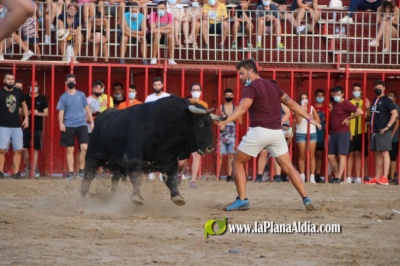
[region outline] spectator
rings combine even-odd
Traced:
[[[257,36],[256,38],[257,42],[256,47],[260,49],[262,48],[262,37],[264,33],[276,34],[276,49],[286,49],[281,41],[281,26],[279,18],[279,10],[277,6],[271,5],[271,1],[263,1],[263,4],[257,6],[256,10],[257,18],[257,26],[258,24],[257,32]],[[272,28],[273,25],[273,30]]]
[[[202,29],[204,42],[203,48],[206,49],[208,48],[209,40],[209,33],[214,34],[221,34],[222,36],[221,43],[219,44],[221,49],[223,48],[229,29],[227,8],[226,8],[225,4],[221,3],[216,0],[208,0],[208,2],[203,5],[202,22]]]
[[[73,57],[74,62],[77,62],[77,56],[80,51],[83,38],[81,31],[82,26],[77,4],[72,2],[68,6],[66,12],[58,16],[58,28],[65,30],[70,34],[65,38],[61,37],[58,42],[59,44],[60,54],[63,55],[63,61],[67,61],[68,58],[65,56],[66,52],[67,45],[73,45],[74,52]]]
[[[273,161],[275,169],[275,174],[273,177],[273,181],[276,182],[288,182],[287,176],[286,173],[282,172],[282,168],[279,165],[275,159],[273,159]],[[293,137],[292,129],[289,124],[286,124],[289,122],[284,122],[286,123],[282,125],[283,134],[285,137],[285,139],[288,146]],[[285,106],[287,109],[289,108]],[[290,112],[290,110],[287,111]]]
[[[90,20],[95,16],[95,7],[93,2],[91,1],[93,0],[78,0],[79,8],[81,13],[83,17],[83,28],[87,28],[88,25]],[[89,30],[88,32],[90,32]]]
[[[251,36],[253,29],[252,19],[251,12],[249,9],[250,0],[241,0],[240,3],[240,7],[237,8],[235,13],[233,26],[232,27],[233,42],[232,43],[232,49],[237,49],[237,35],[239,31],[242,33],[247,33],[248,39],[247,46],[248,48],[252,48],[251,40]]]
[[[13,33],[12,34],[10,37],[0,41],[0,61],[4,61],[4,57],[3,52],[5,48],[7,49],[7,48],[11,47],[14,42],[18,43],[22,50],[24,51],[21,61],[26,61],[31,58],[34,54],[29,48],[22,40],[17,34]],[[6,47],[5,46],[6,43]]]
[[[298,165],[301,178],[304,183],[306,179],[305,175],[306,159],[307,150],[309,152],[310,166],[310,175],[309,179],[310,183],[315,183],[315,154],[317,138],[316,127],[315,125],[311,125],[308,128],[308,121],[296,113],[296,141],[298,150],[298,154],[299,158]],[[300,96],[300,105],[303,110],[309,114],[311,118],[315,120],[318,123],[320,123],[319,115],[314,107],[308,104],[308,94],[303,92]],[[310,139],[308,144],[307,136],[308,132],[310,135]]]
[[[354,13],[358,10],[366,11],[367,10],[377,11],[377,10],[381,4],[382,0],[350,0],[350,2],[347,15],[340,19],[339,22],[342,23],[353,23],[353,18]]]
[[[108,1],[103,1],[99,2],[99,9],[100,13],[108,15],[110,15],[116,19],[118,27],[121,27],[118,25],[122,25],[122,21],[125,8],[126,4],[125,5],[125,0],[106,0]]]
[[[165,41],[166,37],[168,40],[168,55],[169,57],[168,64],[173,65],[177,64],[174,60],[174,47],[173,24],[173,15],[166,11],[166,1],[158,1],[157,4],[157,11],[150,14],[149,22],[150,26],[150,36],[148,41],[150,42],[152,37],[153,49],[152,54],[152,58],[149,64],[157,64],[157,58],[159,50],[159,45],[161,41]]]
[[[55,29],[54,25],[54,21],[57,26],[58,16],[64,13],[65,13],[65,5],[70,5],[68,4],[72,1],[68,0],[59,0],[55,3],[52,1],[47,2],[45,6],[44,24],[45,26],[45,41],[44,39],[45,44],[50,44],[51,42],[51,30]]]
[[[117,108],[118,108],[119,104],[126,101],[125,92],[124,94],[123,84],[120,82],[115,82],[113,85],[114,98],[113,99],[114,107]]]
[[[151,102],[158,100],[158,99],[170,96],[170,94],[163,91],[164,87],[162,78],[158,77],[155,77],[153,81],[153,87],[154,93],[147,96],[144,103]]]
[[[177,0],[168,0],[167,8],[167,12],[172,14],[174,22],[173,21],[173,26],[174,42],[176,47],[182,47],[181,42],[179,36],[181,32],[181,27],[182,23],[186,24],[188,20],[185,10],[184,10],[182,5],[178,4],[177,5]]]
[[[21,25],[20,30],[22,37],[23,41],[27,48],[31,43],[34,47],[35,54],[37,55],[39,60],[41,59],[40,54],[41,56],[41,52],[39,44],[39,33],[38,35],[39,24],[37,23],[37,19],[35,13],[34,15],[30,17]],[[32,53],[29,49],[28,54]]]
[[[136,85],[132,84],[129,86],[128,101],[128,106],[126,101],[121,103],[117,108],[121,110],[134,105],[140,104],[144,103],[136,99],[137,93],[137,89]]]
[[[344,98],[344,89],[340,86],[336,86],[333,91],[334,102],[332,104],[332,108],[330,116],[330,135],[328,147],[328,157],[334,176],[330,181],[330,183],[341,184],[341,179],[345,169],[347,157],[349,152],[350,140],[350,131],[349,124],[352,119],[362,115],[363,111],[352,104]]]
[[[21,177],[19,170],[20,167],[21,155],[23,147],[23,136],[19,112],[20,105],[22,108],[24,119],[22,123],[22,127],[25,129],[29,126],[29,122],[27,106],[23,94],[22,90],[14,88],[15,76],[11,73],[5,73],[3,81],[5,86],[0,89],[0,178],[4,179],[4,170],[5,154],[9,147],[10,142],[12,142],[12,146],[14,151],[13,162],[14,169],[13,170],[12,178],[16,179],[20,179]]]
[[[219,169],[217,172],[221,173],[221,169],[224,157],[227,157],[227,176],[226,181],[233,181],[232,172],[232,163],[235,152],[236,140],[236,121],[232,121],[232,122],[223,127],[220,128],[220,165],[218,165]],[[219,111],[221,116],[227,117],[234,111],[236,107],[233,103],[234,97],[234,91],[230,88],[224,89],[224,95],[225,101],[220,107]],[[241,124],[241,118],[239,118],[239,124]]]
[[[350,146],[347,163],[347,176],[346,183],[352,183],[361,184],[361,157],[362,147],[365,147],[364,154],[364,158],[368,157],[368,137],[366,124],[363,130],[362,124],[364,119],[363,115],[356,118],[350,121],[350,130],[351,134],[350,139]],[[362,91],[361,84],[355,83],[352,88],[353,98],[349,102],[363,110],[364,103],[362,97]],[[370,107],[370,103],[367,98],[365,104],[367,111]],[[355,176],[352,177],[353,166],[354,164],[354,170]],[[366,118],[371,114],[368,111]],[[361,140],[364,133],[364,142]]]
[[[87,28],[89,39],[88,41],[94,45],[94,55],[93,62],[97,62],[97,57],[100,51],[100,56],[105,58],[105,62],[108,62],[108,44],[110,37],[110,31],[109,26],[108,19],[104,17],[101,13],[97,12],[95,17],[90,19]]]
[[[40,94],[39,93],[39,87],[37,82],[35,80],[35,85],[32,89],[32,86],[29,87],[29,93],[25,95],[25,99],[29,115],[29,124],[32,125],[31,121],[32,105],[32,93],[34,98],[34,105],[35,109],[33,110],[34,114],[34,120],[33,124],[34,130],[33,136],[34,152],[33,166],[31,167],[30,156],[31,140],[32,136],[30,127],[23,130],[23,152],[24,160],[26,165],[25,174],[31,176],[31,168],[34,170],[34,174],[35,178],[40,178],[40,172],[37,166],[38,158],[38,154],[42,147],[43,118],[44,117],[48,117],[49,112],[48,109],[48,103],[46,97]]]
[[[385,0],[382,4],[378,9],[377,16],[377,21],[379,25],[379,29],[376,38],[369,42],[369,46],[374,47],[379,47],[379,43],[382,37],[384,38],[384,48],[382,51],[385,53],[390,52],[390,46],[391,38],[394,38],[398,36],[399,18],[399,8],[394,5],[394,0],[393,2]]]
[[[323,89],[317,89],[315,92],[315,102],[314,106],[320,118],[321,130],[317,130],[317,139],[315,157],[315,179],[316,183],[322,183],[321,174],[321,168],[324,156],[325,144],[325,131],[326,115],[328,111],[328,106],[325,105],[325,93]]]
[[[294,17],[292,12],[287,12],[287,0],[275,0],[270,4],[277,6],[280,12],[279,15],[280,20],[287,21],[291,24],[294,29],[296,34],[300,35],[301,34],[305,34],[308,32],[310,28],[308,24],[306,26],[300,25],[300,24]],[[262,1],[260,0],[257,5],[262,4]],[[285,29],[285,23],[284,25],[283,29],[284,27]]]
[[[394,90],[388,93],[388,98],[392,100],[394,104],[397,111],[398,115],[397,119],[392,129],[392,148],[389,152],[391,164],[390,165],[390,172],[389,177],[391,177],[391,183],[399,184],[398,183],[398,173],[396,173],[396,163],[399,151],[399,119],[400,113],[399,106],[397,103],[397,94]]]
[[[297,14],[297,21],[300,25],[303,20],[305,16],[308,21],[309,21],[309,29],[308,33],[312,35],[315,31],[315,26],[319,19],[321,14],[318,7],[318,1],[316,0],[293,0],[290,10]]]
[[[371,108],[372,117],[371,115],[371,151],[375,151],[375,177],[365,182],[367,184],[372,184],[389,185],[388,178],[390,166],[390,157],[389,152],[392,148],[392,126],[394,126],[398,117],[398,113],[394,104],[385,94],[385,82],[381,80],[374,81],[375,89],[374,91],[377,97],[373,101]]]
[[[145,11],[144,14],[140,13],[139,6],[136,2],[130,4],[129,12],[125,12],[123,20],[123,32],[122,45],[120,46],[121,52],[121,57],[125,57],[126,50],[128,43],[133,44],[140,44],[140,51],[142,55],[143,59],[143,64],[146,65],[148,64],[147,58],[147,49],[146,34],[147,28],[146,24],[147,8],[144,8]],[[125,64],[125,60],[123,58],[119,60],[121,64]]]
[[[76,178],[74,171],[74,140],[76,136],[80,145],[79,168],[78,176],[84,177],[85,158],[88,144],[88,134],[87,125],[85,117],[85,111],[89,118],[90,124],[90,130],[93,130],[94,122],[91,111],[87,103],[85,94],[83,92],[76,89],[76,82],[75,75],[71,74],[67,74],[65,79],[65,83],[68,88],[68,91],[61,95],[56,109],[59,110],[58,118],[61,134],[60,145],[67,148],[66,158],[67,160],[68,172],[66,176],[67,180],[71,180]]]
[[[14,88],[15,88],[23,90],[23,81],[19,79],[16,79],[14,84]]]
[[[200,7],[199,6],[199,0],[191,0],[190,2],[191,6],[187,9],[187,19],[183,25],[183,33],[185,38],[184,42],[187,48],[191,44],[193,44],[193,48],[197,48],[198,47],[197,42],[197,37],[199,34],[200,24],[201,14],[202,12]],[[190,36],[189,33],[189,23],[190,25]]]

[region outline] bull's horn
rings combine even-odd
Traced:
[[[222,121],[221,117],[214,114],[210,114],[210,115],[212,119],[212,120],[217,121]]]
[[[196,114],[207,114],[208,112],[208,110],[206,109],[202,109],[197,107],[193,105],[189,105],[188,108],[189,111]]]

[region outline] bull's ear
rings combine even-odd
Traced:
[[[227,119],[227,117],[219,116],[218,116],[214,114],[210,114],[212,120],[217,121],[223,121]]]
[[[193,105],[189,105],[188,108],[189,111],[196,114],[207,114],[208,112],[208,110],[206,109],[199,108]]]

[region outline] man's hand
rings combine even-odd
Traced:
[[[344,124],[349,125],[350,121],[350,120],[351,119],[347,118],[341,123]]]
[[[37,116],[41,115],[40,114],[40,113],[36,108],[34,111],[34,115]]]
[[[367,97],[366,100],[365,105],[368,110],[370,107],[370,102]]]
[[[388,130],[390,129],[387,127],[382,128],[384,129],[380,129],[380,131],[379,131],[381,135],[383,134]]]
[[[314,125],[320,130],[322,129],[322,128],[321,124],[313,120],[310,120],[310,123]]]
[[[28,117],[25,117],[24,121],[23,119],[22,127],[25,129],[29,127],[29,121]]]
[[[64,123],[60,123],[59,125],[61,133],[62,132],[66,132],[66,129]]]
[[[94,123],[91,123],[90,126],[91,131],[92,131],[94,127]]]

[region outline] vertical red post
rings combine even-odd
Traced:
[[[307,145],[308,149],[306,149],[306,173],[306,181],[309,182],[310,182],[310,174],[315,174],[315,172],[313,173],[311,173],[310,168],[311,164],[310,163],[311,158],[310,157],[310,153],[309,149],[310,145],[311,123],[307,123]],[[311,114],[311,118],[312,116],[311,110],[312,96],[312,76],[313,72],[311,71],[309,71],[309,75],[308,94],[308,102],[307,109]]]
[[[129,87],[131,82],[130,81],[130,68],[128,64],[126,64],[126,69],[125,86],[126,90],[125,91],[126,105],[128,108],[129,104]],[[111,91],[110,90],[110,94],[106,93],[108,94],[106,95],[111,95]]]
[[[329,170],[328,153],[329,133],[328,135],[329,130],[330,116],[329,103],[330,105],[330,93],[329,93],[331,85],[331,72],[328,72],[327,83],[327,90],[325,96],[325,98],[326,114],[325,130],[324,135],[325,133],[324,142],[324,155],[325,175],[325,183],[329,182],[328,181]]]
[[[51,142],[50,149],[50,178],[52,178],[53,174],[53,165],[54,151],[54,147],[53,142],[54,144],[54,126],[59,124],[55,123],[54,119],[55,115],[55,106],[54,102],[55,102],[54,96],[55,92],[54,93],[55,85],[55,68],[53,63],[51,67],[51,71],[50,98],[50,144]]]
[[[181,79],[181,88],[180,97],[184,98],[185,92],[185,68],[182,68]]]
[[[363,144],[361,148],[361,176],[362,184],[364,183],[365,171],[365,158],[364,153],[365,155],[365,149],[369,147],[365,147],[364,142],[365,144],[365,128],[366,124],[365,119],[367,115],[366,102],[367,96],[366,98],[367,90],[366,91],[367,83],[367,76],[365,71],[363,74],[363,91],[362,89],[363,97],[363,113],[364,111],[362,122],[362,142]]]
[[[111,80],[111,65],[108,65],[107,70],[107,86],[106,93],[109,97],[110,94]],[[110,102],[107,98],[107,109],[110,108]],[[127,91],[128,91],[127,87],[126,90]]]
[[[149,78],[149,69],[146,65],[145,68],[145,97],[144,97],[145,99],[148,94]]]
[[[36,169],[35,170],[33,166],[34,164],[34,132],[35,128],[34,122],[35,116],[34,112],[35,108],[35,94],[34,90],[35,86],[36,66],[36,64],[32,64],[32,71],[31,87],[30,91],[31,95],[31,110],[30,125],[28,126],[32,127],[30,129],[31,136],[29,153],[30,155],[30,178],[32,178],[33,174]]]

